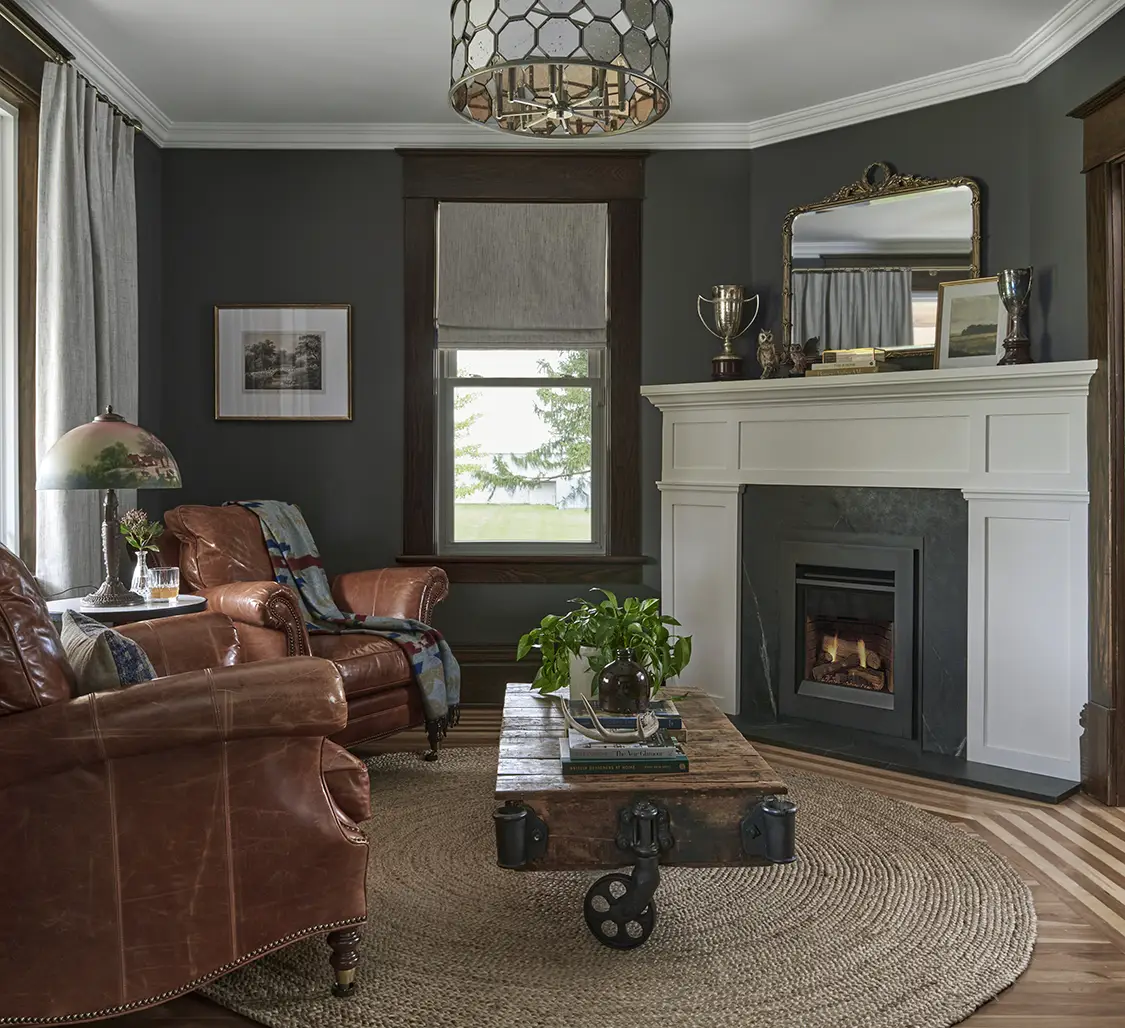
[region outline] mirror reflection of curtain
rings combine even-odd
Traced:
[[[793,340],[804,342],[815,335],[820,337],[819,349],[846,349],[866,347],[893,347],[911,345],[913,337],[912,296],[912,271],[905,269],[844,269],[825,271],[793,271],[792,276]]]

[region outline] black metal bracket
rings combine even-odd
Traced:
[[[549,840],[548,824],[529,806],[513,801],[507,801],[504,806],[496,810],[493,815],[496,837],[497,861],[499,866],[506,869],[518,869],[543,858],[546,854]]]
[[[790,863],[796,861],[795,837],[797,804],[787,798],[775,796],[767,796],[753,807],[749,813],[740,823],[743,854],[749,857],[763,858],[771,863],[780,864]]]
[[[674,846],[669,814],[666,808],[658,806],[651,801],[641,799],[631,806],[621,810],[616,842],[619,848],[634,854],[633,888],[622,900],[622,913],[627,917],[633,917],[648,906],[660,882],[659,863],[660,854],[669,850]]]

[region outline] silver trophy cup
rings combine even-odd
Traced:
[[[742,377],[742,359],[733,352],[732,341],[749,331],[759,313],[760,303],[758,295],[746,299],[743,286],[719,285],[712,287],[712,296],[710,300],[701,295],[697,298],[697,312],[701,321],[710,333],[723,341],[723,352],[713,359],[712,378],[718,380],[737,379]],[[712,303],[715,329],[711,328],[702,312],[702,303]],[[742,328],[745,306],[753,303],[753,312]]]
[[[1002,270],[998,275],[998,290],[1008,314],[1007,334],[1004,340],[1004,356],[999,360],[998,365],[1010,365],[1032,363],[1028,333],[1028,311],[1033,278],[1033,268],[1025,268]]]

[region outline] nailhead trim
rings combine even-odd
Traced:
[[[129,1003],[93,1011],[46,1018],[30,1017],[0,1017],[0,1024],[15,1025],[61,1024],[91,1019],[98,1019],[123,1014],[144,1007],[156,1005],[194,990],[200,986],[270,952],[310,936],[333,931],[343,927],[366,924],[366,917],[339,921],[320,925],[287,935],[273,943],[260,947],[236,960],[223,965],[212,972],[175,989],[150,997],[133,1001]]]

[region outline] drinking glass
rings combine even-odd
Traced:
[[[180,571],[178,567],[153,567],[148,569],[148,576],[147,580],[150,602],[173,602],[178,597],[180,580]]]

